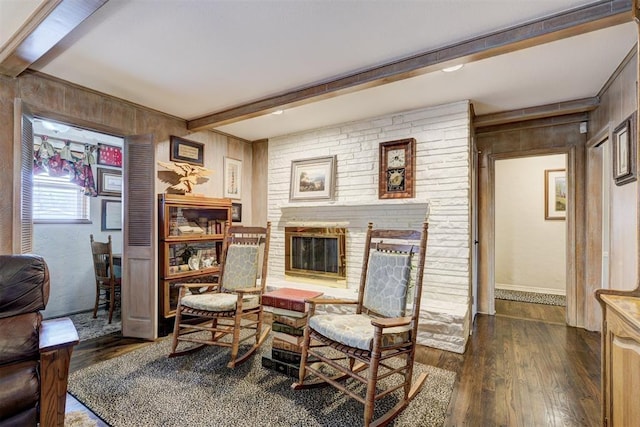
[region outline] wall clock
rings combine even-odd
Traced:
[[[415,166],[415,138],[406,139],[386,142],[380,144],[379,149],[379,161],[380,165],[379,176],[379,199],[414,198],[415,178],[414,180]]]

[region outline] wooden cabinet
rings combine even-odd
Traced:
[[[178,295],[178,291],[175,285],[179,283],[208,283],[217,281],[221,259],[222,243],[225,228],[231,224],[231,200],[169,194],[158,194],[159,254],[159,309],[161,329],[164,320],[174,318]]]
[[[637,394],[640,389],[640,298],[636,296],[608,294],[598,292],[598,297],[603,310],[602,351],[602,400],[603,406],[602,425],[609,427],[621,427],[637,425],[640,418],[640,407],[638,403]]]

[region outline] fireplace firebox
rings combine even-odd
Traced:
[[[285,275],[317,280],[326,283],[330,286],[346,286],[345,228],[331,227],[285,227]]]

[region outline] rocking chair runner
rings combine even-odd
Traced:
[[[202,348],[206,345],[213,345],[231,348],[230,360],[227,366],[232,368],[243,362],[257,350],[270,332],[270,327],[263,324],[262,295],[266,287],[266,278],[270,233],[270,223],[265,227],[255,227],[233,226],[227,228],[223,244],[223,251],[219,282],[215,284],[181,284],[179,294],[170,357],[191,353]],[[245,352],[238,357],[239,344],[254,337],[256,342]],[[181,341],[196,344],[181,351],[176,350]],[[210,338],[196,337],[192,335],[202,331],[210,331]],[[256,286],[259,266],[261,268],[260,285]],[[250,334],[241,337],[241,330],[249,330]],[[221,340],[228,335],[232,335],[232,340]],[[205,292],[195,293],[204,287],[208,288]],[[262,247],[262,259],[260,264],[260,249]]]
[[[374,230],[370,222],[366,234],[363,268],[357,301],[316,298],[309,299],[309,313],[304,335],[304,342],[298,382],[291,387],[297,389],[331,385],[364,404],[364,426],[377,426],[386,425],[404,409],[420,390],[428,374],[422,373],[412,386],[412,379],[425,259],[428,223],[424,222],[422,231],[408,230]],[[378,400],[403,387],[403,398],[392,408],[373,421],[375,405]],[[315,314],[316,306],[322,304],[352,304],[355,308],[355,314]],[[364,396],[341,382],[349,377],[367,386]],[[384,378],[397,378],[396,383],[383,390],[378,381]],[[392,358],[400,358],[401,366],[393,366],[389,363]],[[312,357],[324,362],[320,366],[308,362]],[[407,295],[413,291],[412,305],[407,306]],[[410,308],[410,313],[406,315],[406,308]],[[417,264],[412,258],[417,255]]]

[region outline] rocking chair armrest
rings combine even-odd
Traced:
[[[393,318],[376,318],[371,320],[371,324],[376,327],[385,328],[404,326],[410,324],[413,318],[409,316]]]
[[[241,295],[246,293],[247,294],[254,294],[262,292],[262,288],[260,287],[252,287],[250,288],[242,288],[234,289],[233,291]]]
[[[310,298],[305,300],[307,303],[315,305],[331,304],[334,305],[344,305],[357,304],[358,302],[357,300],[339,299],[323,298],[317,297],[313,297],[315,298]]]

